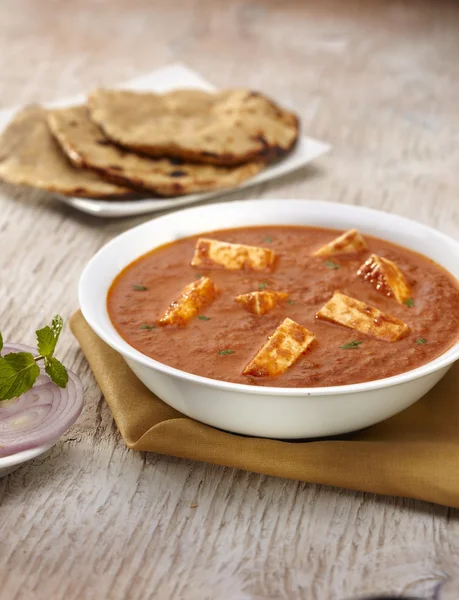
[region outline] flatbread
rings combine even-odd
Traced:
[[[92,93],[89,98],[91,117],[103,130],[108,137],[122,146],[154,156],[171,156],[198,162],[225,165],[234,165],[256,160],[268,162],[281,157],[292,149],[298,137],[299,123],[297,116],[281,108],[260,93],[242,89],[229,90],[216,93],[197,90],[178,90],[164,94],[140,93],[124,90],[112,90],[100,89]]]
[[[142,156],[125,150],[111,143],[96,124],[91,120],[86,106],[78,106],[48,112],[48,122],[51,130],[72,163],[78,167],[84,167],[95,170],[108,179],[140,189],[150,191],[159,196],[174,196],[207,191],[235,186],[262,170],[264,165],[259,162],[252,162],[241,166],[228,168],[218,166],[188,163],[175,159],[156,159]]]
[[[96,174],[90,171],[76,169],[70,164],[51,134],[48,127],[45,110],[38,106],[30,106],[17,113],[0,137],[0,179],[6,182],[18,185],[26,185],[69,196],[76,196],[94,198],[120,198],[132,194],[132,190],[105,181]]]

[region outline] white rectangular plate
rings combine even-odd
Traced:
[[[219,196],[282,176],[303,166],[330,150],[330,145],[318,140],[305,136],[300,136],[295,149],[279,163],[269,166],[257,175],[237,186],[228,189],[164,199],[152,198],[146,198],[138,200],[98,200],[72,197],[56,196],[63,202],[83,212],[102,217],[124,217],[145,214],[180,207]],[[178,88],[195,88],[207,90],[215,89],[212,85],[195,72],[181,64],[174,64],[117,86],[134,90],[164,92]],[[84,94],[48,103],[48,107],[57,107],[84,102],[86,98]],[[0,111],[0,129],[3,129],[20,107]]]

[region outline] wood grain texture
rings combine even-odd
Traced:
[[[266,599],[340,600],[369,592],[401,592],[428,598],[437,581],[459,574],[459,512],[424,503],[330,489],[154,455],[129,452],[122,444],[111,417],[85,361],[68,331],[64,333],[58,355],[84,379],[86,405],[80,420],[50,452],[0,481],[0,600],[200,599],[262,600]],[[455,236],[459,236],[459,6],[456,2],[327,0],[322,2],[259,0],[190,0],[186,2],[107,0],[85,0],[75,3],[46,0],[4,0],[0,6],[0,66],[3,80],[0,108],[75,94],[101,84],[110,85],[180,59],[219,86],[250,85],[298,108],[307,133],[333,143],[334,153],[292,176],[235,194],[234,198],[314,198],[375,207],[416,218]],[[102,244],[141,219],[102,221],[78,214],[45,195],[4,186],[0,189],[0,323],[6,340],[33,343],[33,330],[58,310],[66,319],[77,306],[76,283],[84,264]]]

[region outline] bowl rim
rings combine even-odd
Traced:
[[[459,358],[459,339],[441,355],[421,366],[393,376],[375,380],[339,386],[307,387],[288,387],[260,386],[223,381],[193,374],[160,362],[140,352],[119,336],[121,343],[96,320],[92,318],[85,301],[85,290],[89,282],[91,270],[102,255],[125,238],[132,236],[142,229],[147,229],[154,223],[173,219],[178,214],[198,214],[210,209],[215,211],[229,204],[235,210],[242,210],[256,204],[259,209],[264,205],[278,207],[287,202],[292,206],[304,207],[305,203],[311,207],[330,212],[335,208],[342,212],[355,212],[375,218],[382,215],[386,218],[393,218],[408,227],[415,227],[427,234],[433,234],[446,243],[455,245],[459,256],[459,243],[449,236],[436,229],[404,216],[367,207],[322,201],[302,199],[252,199],[222,203],[215,203],[187,208],[150,219],[119,234],[99,249],[87,263],[80,277],[78,289],[78,298],[82,314],[97,336],[125,358],[170,376],[217,389],[256,395],[285,396],[319,396],[355,394],[402,384],[418,379],[450,366]],[[108,314],[105,295],[104,304],[108,319]],[[248,226],[257,226],[257,223],[249,223]]]

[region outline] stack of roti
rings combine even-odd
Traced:
[[[0,179],[10,183],[35,187],[69,196],[114,199],[143,195],[169,197],[233,187],[256,174],[268,164],[285,156],[295,145],[299,132],[299,122],[296,115],[280,107],[260,93],[237,89],[214,93],[196,90],[179,90],[163,94],[101,89],[91,93],[86,104],[55,110],[48,110],[38,106],[27,107],[16,115],[0,137]]]

